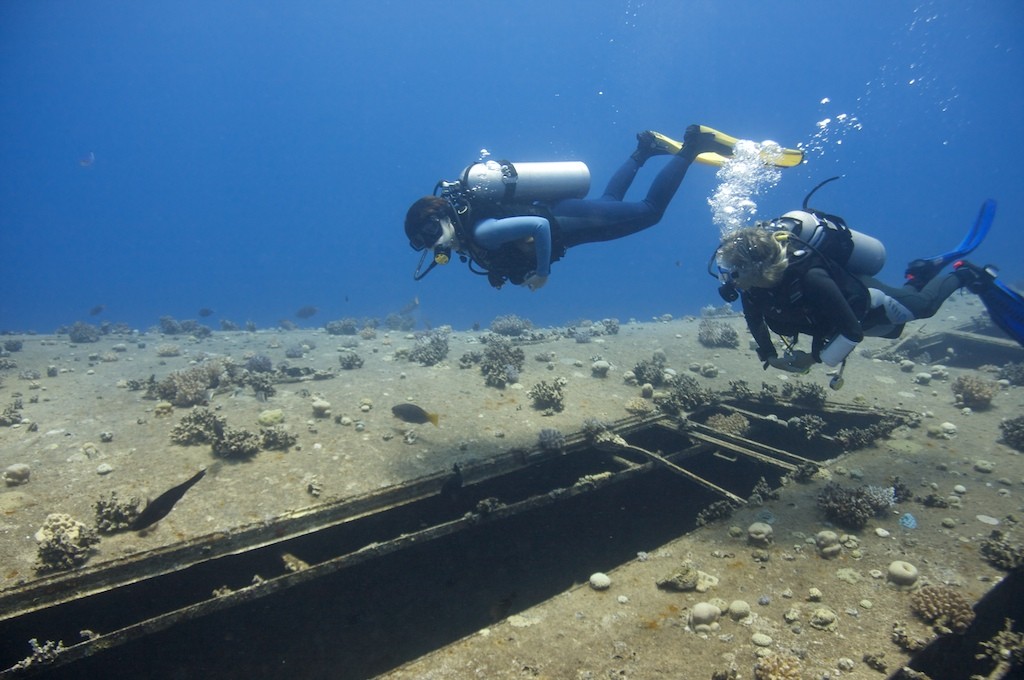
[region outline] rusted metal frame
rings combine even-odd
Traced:
[[[749,440],[718,432],[704,425],[694,423],[692,428],[687,431],[690,436],[705,442],[789,471],[795,470],[799,465],[808,464],[819,466],[818,462],[800,456],[787,451]],[[796,461],[796,465],[786,460]],[[736,440],[744,441],[741,445]]]
[[[308,568],[265,579],[254,573],[254,584],[158,615],[64,648],[53,662],[22,670],[7,669],[0,672],[0,678],[22,677],[68,664],[184,622],[265,597],[302,583],[323,577],[370,560],[428,541],[434,540],[480,524],[499,520],[542,507],[647,473],[654,464],[632,465],[629,469],[565,488],[552,490],[498,508],[485,514],[474,513],[418,531],[378,543],[372,543],[352,552],[312,565]]]
[[[678,465],[660,454],[648,450],[628,443],[620,436],[604,439],[599,445],[605,452],[612,452],[617,451],[634,453],[676,474],[684,477],[740,505],[745,505],[746,501],[738,496],[689,470]],[[672,457],[679,457],[685,454],[692,456],[695,448],[691,448],[672,454]]]
[[[438,493],[451,472],[445,470],[364,495],[283,513],[270,522],[253,523],[229,532],[218,532],[108,560],[71,571],[41,577],[0,594],[0,622],[49,607],[160,576],[220,557],[239,554],[356,520],[365,516],[421,500]],[[560,451],[511,451],[464,468],[462,472],[467,483],[483,481],[563,455]],[[612,428],[634,431],[662,418],[632,416],[616,422]],[[581,433],[571,436],[567,445],[571,448],[584,443],[585,438]]]

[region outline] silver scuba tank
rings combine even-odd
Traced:
[[[580,161],[536,162],[513,163],[505,160],[499,161],[490,160],[469,165],[463,172],[461,179],[462,186],[476,200],[508,203],[513,202],[527,203],[537,201],[550,203],[565,199],[586,197],[590,187],[590,174],[587,165]]]
[[[883,269],[886,258],[885,246],[878,239],[846,227],[852,237],[852,248],[846,262],[842,263],[851,274],[873,276]],[[819,219],[811,213],[800,210],[784,213],[780,225],[802,241],[814,248],[828,252],[829,248],[825,245],[828,238],[834,235],[840,228],[823,218]]]

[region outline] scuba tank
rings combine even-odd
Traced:
[[[841,218],[803,210],[794,210],[771,222],[771,227],[788,231],[801,243],[806,244],[814,251],[833,260],[852,274],[874,276],[881,270],[885,263],[886,256],[884,244],[875,238],[849,228]]]
[[[851,229],[843,218],[808,207],[808,202],[815,192],[826,184],[840,178],[836,176],[821,182],[810,191],[802,202],[802,209],[788,212],[774,220],[759,222],[754,225],[775,232],[777,237],[784,238],[783,234],[791,236],[790,246],[796,254],[804,254],[809,251],[823,258],[830,269],[834,272],[838,269],[852,275],[874,276],[883,268],[886,258],[885,247],[878,239]],[[731,303],[738,299],[739,292],[720,266],[717,272],[713,269],[721,246],[712,255],[708,263],[708,273],[722,282],[718,292],[726,302]]]
[[[835,176],[820,182],[803,199],[801,210],[791,211],[764,226],[770,228],[785,229],[816,253],[830,259],[851,274],[858,275],[874,276],[883,268],[886,258],[885,247],[879,240],[850,228],[843,218],[808,207],[809,200],[822,187],[842,176]]]
[[[587,165],[581,161],[535,162],[513,163],[506,160],[499,161],[490,160],[469,165],[463,172],[460,178],[461,189],[469,194],[471,200],[501,203],[531,203],[536,202],[551,203],[565,199],[586,197],[590,187],[590,174]]]

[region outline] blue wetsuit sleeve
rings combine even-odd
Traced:
[[[487,249],[496,249],[507,243],[532,238],[536,255],[536,275],[547,277],[550,273],[551,251],[551,233],[549,221],[541,216],[524,215],[497,219],[485,219],[474,228],[474,238],[478,244]]]

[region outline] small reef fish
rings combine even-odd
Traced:
[[[168,490],[149,503],[128,528],[135,531],[147,528],[165,517],[188,490],[200,480],[206,473],[206,469],[202,469],[188,480]]]
[[[198,310],[198,316],[203,318],[211,316],[215,311],[209,308],[205,307]]]
[[[420,424],[431,422],[434,426],[438,426],[439,416],[437,413],[430,413],[415,404],[407,403],[402,403],[392,407],[392,412],[394,416],[407,423]]]
[[[402,307],[399,311],[399,315],[406,315],[410,314],[414,311],[419,307],[420,303],[417,295],[408,303]]]
[[[97,305],[93,307],[89,310],[89,316],[95,316],[101,314],[105,309],[105,305]]]
[[[298,310],[295,314],[296,317],[302,319],[307,319],[313,316],[318,312],[318,308],[314,306],[308,305],[310,306],[304,306]]]

